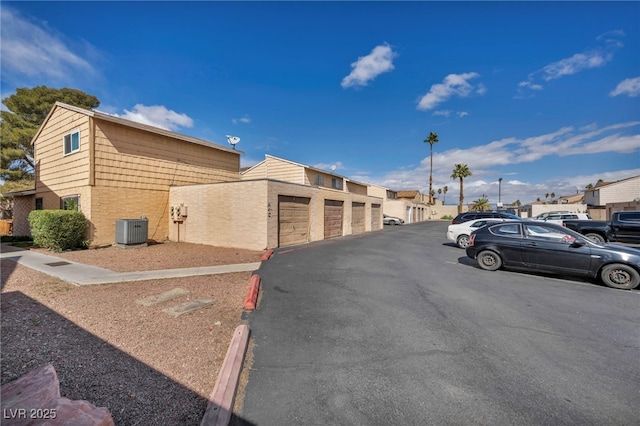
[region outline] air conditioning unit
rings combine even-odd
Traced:
[[[116,245],[120,247],[138,246],[146,246],[148,238],[148,221],[145,217],[144,219],[120,219],[116,220]]]

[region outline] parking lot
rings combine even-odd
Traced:
[[[640,339],[637,323],[640,292],[610,289],[594,281],[506,271],[489,272],[478,269],[472,260],[445,238],[448,222],[428,222],[386,228],[382,231],[281,249],[261,267],[262,287],[258,310],[246,315],[253,333],[253,361],[236,424],[511,424],[637,424],[637,384],[640,380],[637,358]]]

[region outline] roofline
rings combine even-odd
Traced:
[[[265,154],[265,160],[262,162],[266,161],[266,158],[271,158],[286,162],[301,167],[314,171],[326,174],[344,179],[347,181],[355,183],[364,186],[368,186],[368,183],[359,182],[342,175],[334,173],[330,171],[323,170],[309,165],[307,165],[290,160],[268,154]],[[257,163],[254,167],[259,164],[261,163]]]
[[[105,121],[107,121],[148,132],[157,134],[212,148],[240,155],[245,152],[223,146],[212,142],[167,130],[126,119],[98,111],[90,110],[74,106],[57,101],[51,109],[40,127],[30,142],[32,146],[56,108],[61,107],[91,117]]]
[[[29,190],[24,190],[12,191],[4,193],[1,194],[2,197],[10,197],[35,195],[37,190],[33,189],[27,189]]]

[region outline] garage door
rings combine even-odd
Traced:
[[[372,204],[371,211],[371,230],[377,230],[381,229],[382,225],[381,224],[381,216],[382,214],[381,209],[381,205],[379,204]]]
[[[352,232],[353,234],[365,232],[365,203],[355,203],[355,201],[352,205]]]
[[[339,236],[342,236],[343,206],[343,202],[334,200],[325,200],[324,217],[324,238],[331,238]]]
[[[279,220],[278,241],[279,246],[284,246],[296,244],[305,243],[309,241],[309,198],[285,196],[278,196],[278,216]]]

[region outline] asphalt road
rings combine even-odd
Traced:
[[[425,222],[397,227],[386,227],[383,231],[277,250],[273,257],[260,267],[261,293],[258,310],[245,315],[251,328],[254,359],[237,424],[279,425],[640,425],[640,292],[613,290],[595,282],[505,271],[484,272],[444,237],[448,222]]]

